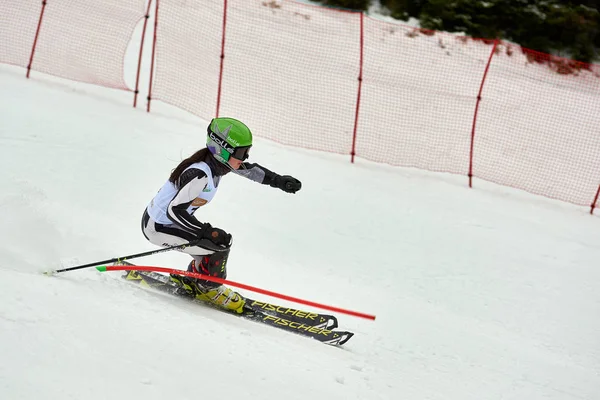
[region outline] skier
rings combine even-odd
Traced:
[[[142,217],[142,231],[147,240],[156,245],[165,247],[182,244],[199,239],[199,244],[179,250],[192,256],[188,271],[226,279],[226,264],[232,243],[232,235],[206,222],[202,222],[195,217],[195,212],[213,199],[223,176],[231,171],[254,181],[277,188],[289,193],[295,193],[301,189],[301,181],[287,175],[281,176],[257,164],[244,162],[248,158],[252,143],[252,133],[246,125],[234,118],[213,118],[207,129],[207,147],[200,150],[181,162],[172,172],[169,178],[147,207]],[[245,298],[228,287],[207,280],[193,279],[172,274],[170,279],[179,285],[185,295],[214,303],[220,306],[241,314],[245,303]]]

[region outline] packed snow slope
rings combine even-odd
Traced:
[[[228,265],[229,279],[298,297],[378,315],[375,322],[339,315],[340,326],[357,334],[344,348],[334,348],[127,284],[116,274],[87,269],[47,277],[40,272],[155,249],[143,236],[139,228],[142,211],[179,161],[204,145],[206,122],[165,107],[150,114],[131,107],[124,93],[38,78],[26,80],[21,69],[0,67],[0,224],[0,399],[11,399],[261,399],[270,400],[320,398],[333,399],[500,400],[597,399],[600,388],[600,219],[579,208],[481,182],[472,191],[466,187],[466,178],[359,162],[353,165],[344,157],[280,146],[256,137],[251,159],[281,174],[291,174],[304,182],[296,196],[231,175],[226,176],[214,201],[196,216],[234,234],[234,244]],[[144,264],[185,269],[189,257],[176,251],[137,260]]]

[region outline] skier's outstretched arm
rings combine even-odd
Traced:
[[[258,164],[245,162],[241,166],[235,173],[245,177],[256,182],[278,188],[288,193],[295,193],[301,189],[301,182],[297,179],[288,175],[279,175]]]

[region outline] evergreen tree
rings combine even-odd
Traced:
[[[410,17],[417,18],[420,16],[422,8],[427,1],[425,0],[380,0],[380,4],[386,7],[390,12],[390,16],[396,19],[403,20],[407,21]]]
[[[366,11],[371,3],[371,0],[322,0],[322,4],[328,6],[354,10],[361,11]]]
[[[506,39],[517,43],[527,48],[547,53],[556,53],[588,63],[596,57],[600,41],[599,29],[600,19],[597,9],[590,7],[594,2],[589,0],[585,6],[577,2],[549,0],[526,1],[522,0],[492,0],[488,1],[470,0],[428,0],[421,10],[419,18],[424,28],[454,32],[459,31],[473,37]]]
[[[462,32],[473,37],[488,39],[505,39],[540,52],[555,54],[586,62],[592,61],[597,57],[600,46],[600,0],[417,0],[380,0],[382,5],[388,8],[392,17],[406,21],[409,17],[418,18],[423,28],[453,32]],[[363,11],[369,7],[371,0],[322,0],[323,5],[333,6]]]

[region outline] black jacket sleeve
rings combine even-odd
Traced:
[[[270,185],[273,180],[279,175],[258,164],[254,163],[250,163],[244,162],[241,166],[235,173],[242,176],[246,178],[265,185]]]
[[[202,191],[206,186],[208,182],[208,178],[203,170],[192,168],[183,172],[177,183],[179,190],[167,207],[167,215],[175,224],[179,225],[189,231],[201,236],[208,224],[205,224],[197,220],[194,216],[187,212],[188,208],[194,200]]]

